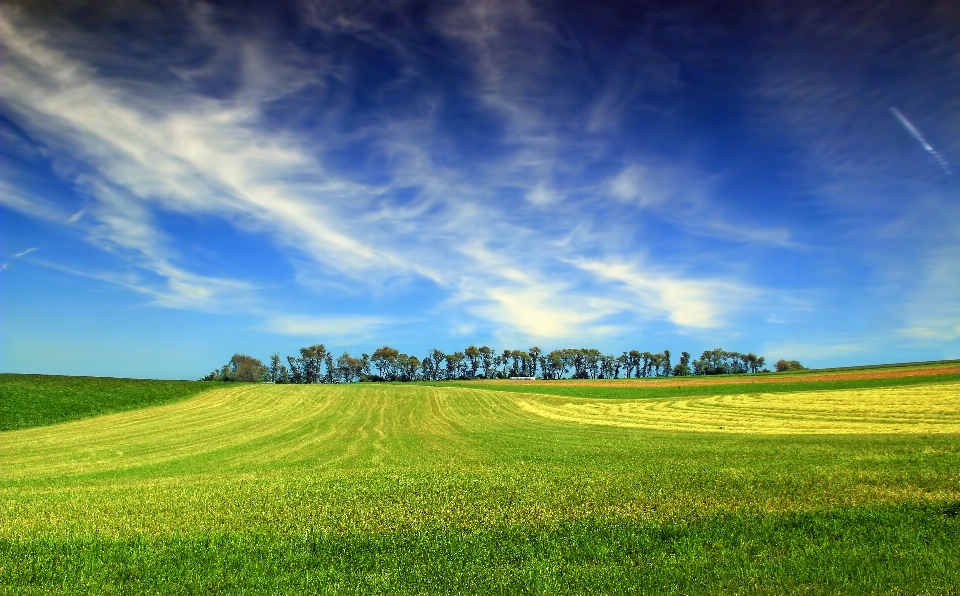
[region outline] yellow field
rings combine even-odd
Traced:
[[[914,387],[805,392],[618,401],[601,401],[558,399],[520,399],[517,404],[527,413],[559,421],[650,429],[707,432],[727,432],[775,434],[812,433],[828,434],[849,433],[960,433],[960,383]]]

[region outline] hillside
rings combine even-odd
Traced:
[[[678,594],[892,592],[946,593],[960,582],[956,561],[960,553],[960,382],[941,382],[899,387],[615,400],[497,391],[482,388],[396,384],[336,386],[228,385],[168,404],[49,426],[4,432],[0,464],[0,592],[21,593],[411,593],[612,593],[634,591]]]
[[[27,428],[52,424],[168,403],[183,399],[211,388],[210,384],[191,381],[169,381],[96,377],[82,377],[1,373],[0,378],[0,431]]]

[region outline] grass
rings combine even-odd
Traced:
[[[212,384],[192,381],[168,381],[91,377],[74,377],[0,373],[0,431],[20,429],[52,424],[173,402],[196,394],[211,388]]]
[[[166,405],[0,434],[0,593],[523,593],[828,594],[853,593],[958,594],[960,572],[960,382],[942,381],[920,385],[843,389],[752,394],[618,400],[495,391],[477,385],[226,386]]]
[[[690,379],[651,379],[633,380],[630,384],[616,380],[586,384],[566,381],[538,382],[504,381],[494,383],[481,381],[459,382],[457,386],[516,393],[527,393],[595,399],[620,399],[675,398],[705,396],[784,393],[789,394],[805,391],[819,391],[921,386],[936,383],[955,383],[960,381],[960,373],[947,373],[921,376],[885,377],[857,379],[804,380],[783,382],[775,378],[766,379],[758,376],[747,382],[736,382],[736,377],[726,376],[710,381],[721,381],[716,384],[701,384],[702,378]]]

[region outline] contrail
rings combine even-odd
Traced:
[[[947,175],[952,173],[949,165],[945,159],[927,142],[920,131],[898,110],[894,107],[889,107],[892,113],[908,131],[911,134],[915,137],[924,149],[931,154]]]
[[[15,259],[20,258],[34,251],[38,250],[38,248],[28,248],[23,251],[12,256],[3,263],[0,267],[0,271],[8,269],[10,262]]]
[[[11,258],[19,258],[37,250],[39,249],[37,248],[27,248],[27,249],[23,251],[12,256]]]

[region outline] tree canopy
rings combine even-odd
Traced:
[[[490,347],[470,345],[463,350],[447,354],[437,349],[430,350],[422,360],[387,345],[356,358],[345,351],[337,358],[322,343],[299,349],[298,356],[286,356],[286,365],[277,352],[271,356],[267,366],[255,358],[242,354],[235,354],[228,363],[206,376],[204,380],[309,384],[423,380],[428,381],[534,377],[544,379],[605,379],[729,374],[749,374],[764,372],[765,358],[751,353],[730,352],[719,348],[704,351],[699,359],[693,360],[688,352],[682,352],[676,366],[672,365],[670,350],[655,352],[633,350],[625,351],[618,356],[607,355],[594,348],[565,348],[545,352],[536,346],[523,350],[506,349],[499,353]],[[777,371],[800,370],[804,368],[796,361],[779,360],[776,364]]]

